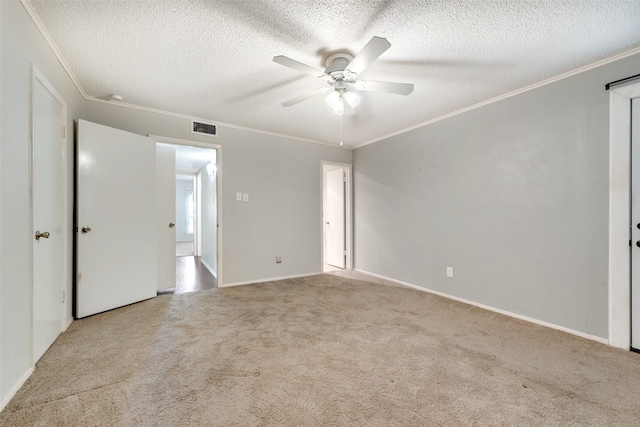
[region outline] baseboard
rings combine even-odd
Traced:
[[[220,288],[246,285],[255,284],[274,281],[290,279],[305,277],[313,276],[323,274],[320,272],[313,272],[315,273],[310,273],[297,275],[277,277],[253,280],[249,281],[229,283],[217,286]]]
[[[353,269],[356,271],[365,274],[403,286],[429,293],[446,298],[474,306],[521,320],[574,335],[604,344],[609,345],[609,340],[604,338],[578,331],[568,328],[515,313],[493,307],[479,303],[454,296],[394,279],[359,269]]]
[[[34,367],[31,367],[13,388],[10,392],[2,401],[0,408],[0,412],[2,411],[28,379],[34,371]]]
[[[213,276],[217,278],[217,272],[201,258],[200,262],[206,267],[209,272],[211,272]]]

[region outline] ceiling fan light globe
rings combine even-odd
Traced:
[[[338,115],[343,115],[345,111],[343,99],[340,97],[337,104],[332,108],[333,112]]]
[[[325,98],[325,102],[328,107],[332,109],[333,109],[340,103],[341,97],[339,93],[335,91],[333,91]]]
[[[344,99],[352,108],[356,108],[360,102],[361,98],[361,96],[353,92],[346,92],[344,95]]]

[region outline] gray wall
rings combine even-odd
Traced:
[[[175,231],[176,235],[176,241],[194,241],[194,233],[186,234],[187,216],[186,205],[188,193],[190,193],[184,188],[187,188],[193,191],[193,179],[176,178],[176,189],[175,193],[176,197],[175,207],[176,213],[175,215],[176,223]]]
[[[205,167],[199,172],[201,179],[201,261],[207,265],[217,275],[217,208],[217,197],[216,193],[217,179],[217,171],[210,176]]]
[[[321,160],[352,163],[352,150],[304,142],[260,133],[226,127],[219,127],[219,136],[215,138],[191,134],[189,119],[97,101],[87,101],[86,106],[86,120],[144,135],[150,134],[222,145],[218,155],[218,179],[222,179],[222,215],[219,219],[223,241],[223,284],[241,283],[271,278],[293,276],[320,272],[322,196]],[[249,203],[235,202],[236,191],[250,194]],[[275,264],[275,255],[283,256],[282,264]]]
[[[355,187],[355,268],[600,337],[608,336],[608,163],[609,97],[604,88],[605,83],[638,73],[639,54],[355,150],[354,155]],[[446,278],[446,266],[454,267],[454,278]]]
[[[31,367],[31,263],[30,246],[31,242],[29,182],[30,178],[29,163],[30,63],[35,65],[68,104],[68,177],[69,203],[68,220],[71,225],[73,161],[72,162],[73,121],[83,117],[83,99],[20,3],[13,1],[0,1],[1,77],[2,96],[1,100],[0,167],[0,233],[2,237],[0,243],[0,402],[5,403],[6,398],[25,376]],[[71,298],[67,298],[66,311],[69,322],[71,318]],[[71,255],[69,251],[67,258],[68,269],[71,270]],[[71,295],[71,280],[67,284],[67,295]]]

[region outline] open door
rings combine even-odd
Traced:
[[[345,172],[343,168],[340,168],[326,172],[326,216],[325,220],[327,241],[326,246],[326,263],[339,268],[345,268],[346,257],[345,218]]]
[[[150,138],[82,120],[78,121],[77,169],[76,174],[77,208],[76,317],[81,318],[156,296],[157,261],[156,234],[156,141]]]
[[[176,171],[176,153],[174,147],[161,144],[157,144],[156,153],[156,210],[158,250],[158,270],[157,291],[164,291],[175,287],[176,281],[176,254],[175,250],[176,234],[176,211],[175,207],[176,201],[176,187],[175,183]]]

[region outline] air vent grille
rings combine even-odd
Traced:
[[[217,128],[215,124],[209,123],[198,122],[192,120],[191,132],[197,134],[203,134],[213,136],[217,136]]]

